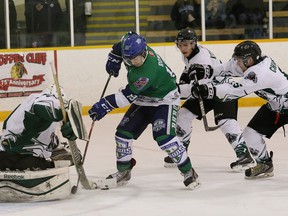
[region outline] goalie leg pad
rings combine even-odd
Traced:
[[[71,193],[71,186],[69,178],[69,167],[63,167],[61,168],[56,168],[38,171],[0,171],[0,201],[5,202],[28,202],[43,201],[63,199],[68,197]]]

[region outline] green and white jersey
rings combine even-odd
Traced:
[[[130,66],[125,64],[128,72],[127,77],[128,81],[128,85],[125,87],[130,89],[132,93],[128,99],[134,103],[138,105],[145,106],[158,106],[163,104],[172,105],[180,105],[180,96],[176,82],[176,76],[155,51],[151,48],[147,46],[147,56],[142,66],[138,67]],[[135,101],[132,97],[136,97]]]
[[[33,94],[26,98],[21,105],[16,108],[4,122],[3,126],[0,149],[3,151],[14,152],[22,154],[28,154],[39,157],[48,158],[51,156],[52,149],[55,144],[55,131],[59,124],[59,123],[63,118],[59,101],[55,97],[41,93],[39,94]],[[8,139],[10,140],[9,144],[3,140]]]

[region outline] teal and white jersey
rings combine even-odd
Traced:
[[[157,106],[165,104],[168,105],[180,105],[180,94],[176,82],[176,76],[155,51],[151,48],[147,46],[147,56],[142,66],[138,67],[130,66],[126,64],[125,65],[128,72],[127,77],[128,83],[125,89],[115,94],[116,103],[118,107],[122,107],[128,105],[133,102],[135,104],[143,106]],[[124,94],[123,92],[129,92],[128,94]]]
[[[59,101],[54,97],[42,93],[38,94],[33,94],[26,98],[10,115],[3,123],[3,127],[0,145],[0,151],[16,152],[22,154],[29,154],[38,157],[49,158],[51,155],[52,149],[55,144],[55,131],[59,124],[59,123],[63,118]],[[9,144],[6,142],[1,142],[6,139],[10,140]]]

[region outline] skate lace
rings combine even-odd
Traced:
[[[112,177],[117,179],[117,181],[119,181],[126,178],[126,176],[127,176],[129,171],[127,170],[125,171],[119,172],[119,171],[113,174],[111,174]]]
[[[124,172],[116,172],[110,175],[114,178],[118,178],[117,179],[121,177],[121,175],[122,177]]]

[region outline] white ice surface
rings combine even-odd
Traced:
[[[165,153],[160,150],[152,137],[151,127],[148,127],[139,139],[135,141],[133,152],[138,164],[133,169],[131,181],[125,186],[108,190],[97,190],[89,191],[79,188],[78,193],[65,200],[33,203],[0,203],[0,215],[19,216],[115,216],[175,216],[179,215],[204,216],[272,216],[283,216],[288,215],[288,207],[287,203],[288,197],[288,144],[282,129],[278,130],[268,142],[268,149],[274,151],[274,177],[265,179],[253,180],[246,180],[243,173],[235,173],[230,170],[229,165],[235,158],[235,154],[219,129],[214,132],[205,132],[201,121],[194,121],[193,128],[192,142],[189,149],[190,158],[202,184],[198,190],[187,190],[182,183],[183,179],[176,168],[163,168]],[[96,122],[91,139],[85,165],[86,173],[90,179],[104,178],[108,175],[116,171],[115,164],[115,148],[114,137],[115,129],[123,114],[107,115],[102,121]],[[257,110],[256,108],[239,108],[239,124],[244,127]],[[74,167],[70,167],[71,181],[72,185],[76,184],[77,176]],[[88,117],[84,116],[85,124],[89,132],[91,122]],[[208,115],[209,124],[215,126],[211,114]],[[83,152],[85,142],[78,142],[78,145]]]

